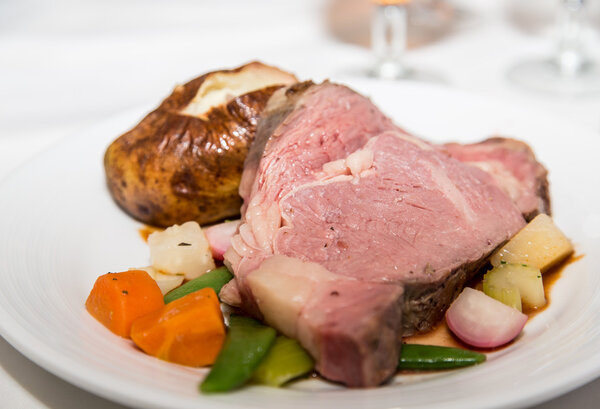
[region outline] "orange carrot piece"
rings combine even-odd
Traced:
[[[146,315],[140,318],[133,323],[131,331],[131,338],[138,347],[148,354],[167,361],[189,366],[204,366],[213,364],[223,344],[225,337],[225,328],[218,298],[213,288],[204,288],[169,303],[159,310]]]
[[[109,273],[98,277],[86,301],[86,308],[89,313],[114,333],[122,337],[129,338],[132,323],[137,319],[164,306],[163,296],[159,287],[146,271],[132,270],[118,273]]]

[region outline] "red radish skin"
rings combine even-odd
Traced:
[[[231,245],[231,239],[236,232],[241,220],[235,220],[214,225],[207,228],[203,229],[209,243],[209,246],[214,259],[219,260],[223,260],[224,253],[228,250]]]
[[[506,344],[518,336],[527,322],[528,316],[492,298],[479,291],[466,287],[446,312],[446,322],[451,331],[464,342],[470,345],[481,348],[493,348]]]

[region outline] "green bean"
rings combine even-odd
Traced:
[[[172,290],[164,296],[164,300],[165,304],[175,300],[198,290],[209,287],[213,288],[217,294],[218,294],[223,286],[233,278],[233,276],[225,266],[213,270],[187,282],[181,286]]]
[[[200,390],[205,393],[218,392],[225,392],[243,385],[249,379],[266,355],[274,342],[276,337],[276,331],[272,328],[266,326],[251,318],[235,315],[231,315],[229,322],[229,329],[222,349],[211,370],[200,386]]]
[[[424,370],[436,370],[458,368],[473,365],[485,361],[486,357],[484,354],[473,351],[462,349],[438,346],[411,344],[404,344],[401,350],[401,354],[398,366],[398,369]]]

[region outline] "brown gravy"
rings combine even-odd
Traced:
[[[473,350],[483,352],[490,352],[498,350],[512,344],[512,342],[496,348],[482,350],[468,345],[464,343],[451,333],[444,319],[429,332],[410,336],[403,339],[403,343],[434,345],[453,347]],[[582,259],[584,255],[579,255],[573,254],[543,274],[544,289],[547,302],[545,306],[537,309],[526,309],[523,311],[530,319],[547,308],[550,304],[551,300],[551,289],[561,276],[565,268],[569,265]],[[483,274],[478,274],[476,278],[467,285],[470,287],[481,290]]]
[[[138,230],[139,233],[142,239],[147,243],[149,235],[153,233],[158,231],[162,231],[163,229],[146,225]]]
[[[577,254],[573,253],[563,261],[554,266],[544,273],[542,275],[546,300],[546,305],[537,309],[531,309],[523,311],[529,316],[530,319],[547,308],[550,304],[551,300],[551,290],[554,285],[562,275],[563,272],[566,267],[582,259],[585,255],[581,254]]]

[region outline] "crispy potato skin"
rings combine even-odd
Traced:
[[[133,217],[147,224],[164,227],[192,220],[205,224],[237,216],[242,202],[237,192],[244,162],[250,144],[254,138],[258,117],[272,94],[281,86],[274,86],[251,92],[233,99],[226,104],[213,108],[202,118],[186,115],[179,113],[194,97],[202,83],[209,73],[176,88],[170,96],[154,111],[149,114],[135,127],[115,140],[108,148],[104,157],[104,164],[108,189],[118,205]],[[227,72],[239,71],[242,67]]]

